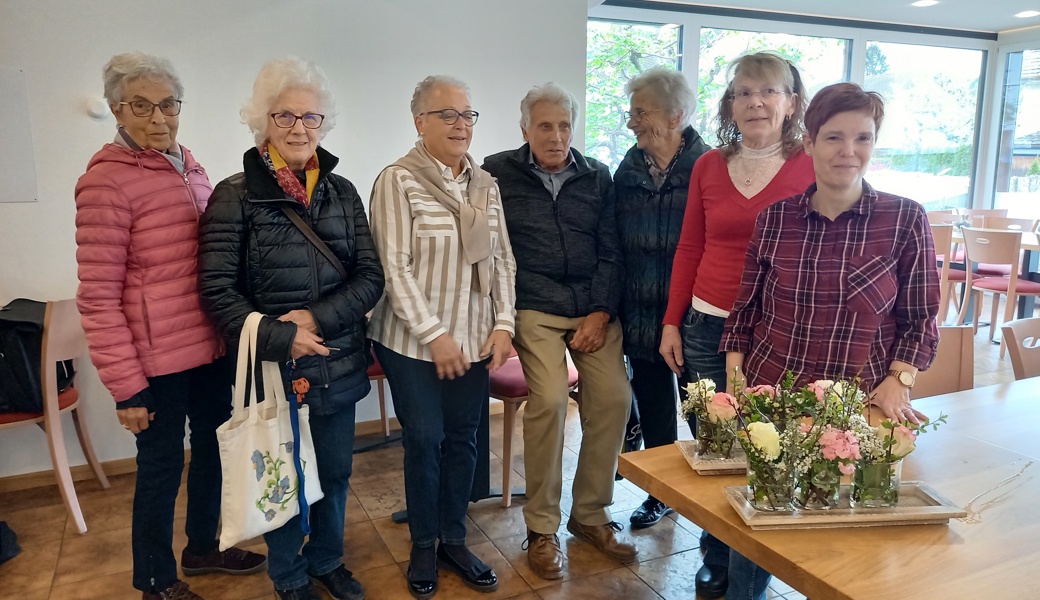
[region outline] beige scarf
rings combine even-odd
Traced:
[[[487,173],[478,167],[468,152],[464,157],[472,169],[468,189],[468,204],[460,203],[448,188],[436,163],[420,140],[414,148],[392,165],[404,168],[456,218],[459,224],[460,238],[464,260],[473,267],[476,272],[480,292],[485,295],[490,294],[491,286],[492,253],[490,228],[487,215],[487,210],[490,194],[495,185],[495,180]]]

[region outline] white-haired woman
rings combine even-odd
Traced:
[[[720,147],[705,154],[693,169],[682,230],[674,258],[668,305],[665,315],[660,352],[673,371],[692,379],[705,378],[713,379],[718,390],[726,389],[725,355],[719,352],[724,322],[736,299],[744,260],[758,213],[772,204],[802,191],[815,179],[811,160],[802,149],[803,119],[807,96],[796,67],[776,54],[762,52],[742,56],[729,65],[731,79],[718,107]],[[754,565],[739,555],[731,562],[731,551],[723,542],[704,532],[701,543],[706,552],[703,567],[698,571],[695,582],[697,595],[707,598],[730,597],[747,599]],[[769,575],[759,568],[753,587],[763,589]],[[726,592],[731,580],[737,580],[738,586]]]
[[[619,317],[623,328],[625,352],[632,368],[632,385],[644,446],[650,448],[672,444],[677,436],[677,393],[676,378],[659,351],[675,251],[680,237],[693,164],[710,148],[690,124],[696,96],[682,73],[658,66],[635,77],[625,86],[630,98],[628,126],[636,136],[636,144],[628,152],[614,175],[617,221],[626,274]],[[672,510],[651,495],[629,517],[633,528],[651,527]]]
[[[363,587],[342,564],[345,505],[351,467],[356,402],[368,395],[370,384],[366,373],[369,352],[365,332],[365,316],[383,292],[383,275],[373,245],[363,204],[352,183],[332,171],[339,160],[317,144],[333,125],[333,100],[326,75],[317,66],[294,57],[269,62],[261,69],[242,114],[257,143],[244,154],[243,171],[219,183],[201,220],[199,277],[203,306],[231,346],[236,345],[246,316],[255,310],[265,314],[257,333],[260,359],[293,364],[284,384],[305,379],[310,386],[303,399],[310,409],[310,425],[323,499],[310,506],[310,537],[305,541],[299,515],[265,536],[269,552],[268,571],[280,599],[313,600],[320,598],[312,583],[325,588],[335,599],[363,599]],[[335,266],[290,219],[289,210],[304,220],[340,264]]]
[[[370,335],[392,391],[395,411],[403,429],[405,487],[412,547],[407,579],[410,593],[417,598],[432,598],[438,587],[437,559],[456,571],[467,586],[485,593],[498,589],[496,573],[467,548],[465,518],[477,457],[476,434],[482,408],[489,396],[489,371],[499,368],[510,355],[514,320],[513,302],[515,270],[496,182],[467,154],[478,114],[472,107],[467,85],[448,76],[429,76],[416,86],[411,103],[413,121],[420,138],[413,149],[382,172],[374,184],[371,201],[373,235],[385,271],[387,292],[372,315]]]
[[[231,411],[231,378],[220,339],[200,307],[196,277],[199,214],[205,209],[212,189],[205,172],[187,149],[176,142],[184,88],[169,60],[142,53],[114,55],[103,69],[104,93],[118,126],[115,139],[95,154],[76,186],[76,232],[79,285],[77,301],[92,360],[115,401],[117,417],[124,428],[136,436],[138,467],[132,517],[133,584],[146,599],[173,598],[188,600],[199,599],[177,576],[177,564],[172,550],[175,501],[181,482],[185,420],[189,422],[192,453],[187,484],[188,509],[185,529],[189,541],[180,558],[185,576],[217,571],[244,574],[262,569],[265,557],[233,548],[219,553],[216,538],[220,501],[221,474],[215,432]]]

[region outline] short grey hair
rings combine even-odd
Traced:
[[[471,96],[470,89],[467,84],[456,78],[445,75],[431,75],[419,82],[415,87],[410,104],[410,109],[413,117],[417,117],[424,112],[428,98],[432,93],[436,86],[441,85],[455,87],[463,90],[469,99]]]
[[[576,98],[568,91],[560,85],[550,81],[541,86],[537,86],[531,89],[520,102],[521,117],[520,124],[525,131],[530,125],[532,107],[539,102],[550,102],[566,110],[570,113],[572,127],[577,122],[580,106]]]
[[[272,60],[266,63],[261,69],[254,83],[252,96],[246,101],[240,112],[243,121],[253,133],[258,148],[264,141],[270,115],[279,97],[285,92],[291,90],[303,90],[314,93],[318,101],[319,112],[325,116],[319,131],[320,140],[335,126],[336,109],[330,83],[324,71],[315,64],[293,56]]]
[[[630,96],[639,91],[646,91],[650,93],[661,107],[674,117],[681,111],[681,118],[680,127],[684,128],[689,125],[696,101],[696,95],[690,86],[685,76],[681,73],[663,66],[658,66],[649,69],[631,79],[625,86],[625,93]]]
[[[122,101],[127,85],[136,80],[143,78],[154,80],[167,80],[174,90],[174,97],[179,100],[183,98],[184,91],[180,80],[171,62],[167,59],[141,52],[133,52],[114,55],[103,68],[104,95],[111,107]]]

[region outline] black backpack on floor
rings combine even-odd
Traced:
[[[46,303],[27,299],[17,299],[0,309],[0,412],[6,413],[19,412],[43,412],[43,396],[41,388],[41,373],[42,337]],[[57,368],[59,393],[71,384],[74,373],[71,361],[58,362]]]

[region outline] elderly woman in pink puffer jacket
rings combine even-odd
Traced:
[[[115,55],[103,70],[105,94],[118,125],[116,138],[95,154],[76,187],[76,232],[79,285],[77,299],[92,361],[116,403],[116,412],[121,425],[136,436],[138,468],[132,518],[133,584],[146,600],[199,600],[179,579],[172,547],[174,508],[184,464],[183,446],[185,419],[190,423],[192,454],[187,484],[188,503],[186,529],[188,544],[180,558],[184,575],[218,572],[245,574],[263,569],[266,557],[234,548],[219,553],[216,534],[220,502],[221,476],[215,429],[231,415],[231,367],[223,357],[223,344],[201,308],[197,286],[198,221],[213,189],[205,172],[188,150],[176,142],[183,88],[169,61],[142,53]]]

